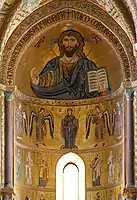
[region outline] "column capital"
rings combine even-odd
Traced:
[[[8,101],[13,100],[13,96],[14,96],[12,91],[5,91],[5,96],[6,100],[10,100]]]
[[[132,99],[134,95],[134,89],[132,88],[127,88],[126,87],[125,92],[126,99]]]
[[[125,199],[126,200],[136,200],[137,198],[137,188],[133,188],[135,187],[131,188],[124,188],[123,191],[123,195]]]
[[[13,188],[3,187],[5,188],[1,188],[0,191],[0,193],[2,197],[2,199],[7,200],[13,200],[14,194],[15,196]]]

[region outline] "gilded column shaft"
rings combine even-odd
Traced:
[[[6,92],[5,95],[5,180],[4,182],[6,187],[12,188],[13,186],[13,112],[13,107],[12,96],[13,98],[12,92]]]
[[[133,99],[133,95],[134,93],[132,89],[128,89],[126,92],[127,109],[125,110],[127,111],[126,116],[126,133],[127,131],[126,137],[127,135],[126,142],[126,187],[134,187],[134,116]]]

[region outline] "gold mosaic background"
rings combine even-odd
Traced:
[[[30,72],[32,68],[36,67],[35,73],[39,74],[47,63],[50,60],[58,55],[59,55],[58,47],[56,42],[61,32],[70,28],[76,30],[81,33],[85,40],[85,44],[84,51],[85,55],[94,62],[99,67],[105,67],[108,73],[109,81],[113,92],[120,87],[122,81],[122,74],[121,63],[118,56],[113,48],[105,38],[100,34],[93,30],[89,27],[80,23],[70,20],[66,20],[68,21],[57,23],[49,27],[42,33],[34,39],[34,41],[27,45],[26,49],[25,54],[21,55],[20,61],[19,61],[16,74],[16,84],[21,92],[30,96],[35,96],[32,91],[30,84]]]
[[[20,98],[14,97],[14,144],[15,148],[14,155],[14,172],[15,200],[26,200],[27,195],[32,200],[42,200],[47,199],[52,200],[56,200],[55,187],[56,176],[55,172],[57,162],[61,156],[71,151],[79,155],[84,161],[86,168],[86,200],[97,200],[97,194],[99,194],[101,200],[118,200],[122,199],[120,195],[125,184],[124,169],[122,164],[123,175],[119,180],[119,162],[125,164],[124,155],[124,124],[121,125],[122,132],[120,138],[116,130],[113,136],[109,136],[107,127],[105,127],[104,139],[99,142],[95,142],[95,131],[96,125],[92,124],[88,139],[86,139],[86,119],[89,113],[95,114],[95,107],[98,105],[102,114],[107,109],[112,123],[112,117],[116,109],[117,103],[126,106],[122,96],[117,97],[117,93],[101,98],[89,99],[73,101],[71,105],[68,100],[57,103],[54,101],[31,98],[35,96],[32,91],[30,85],[30,70],[35,67],[38,74],[44,67],[47,62],[58,54],[58,50],[57,45],[51,45],[52,40],[57,39],[59,35],[64,29],[71,28],[76,29],[84,36],[86,45],[84,51],[88,58],[93,60],[99,68],[101,65],[107,69],[110,83],[113,91],[117,90],[120,86],[122,81],[125,81],[123,85],[123,89],[137,86],[137,83],[132,81],[137,79],[136,66],[136,59],[133,55],[133,50],[136,57],[136,53],[134,46],[136,40],[137,24],[137,9],[134,1],[126,0],[112,0],[111,2],[103,0],[90,0],[86,1],[80,0],[69,1],[63,0],[36,0],[23,1],[6,0],[0,2],[0,25],[1,29],[0,34],[1,47],[0,56],[1,60],[0,75],[0,82],[5,85],[0,94],[0,103],[1,107],[0,116],[0,145],[1,149],[0,156],[0,182],[3,187],[4,179],[4,91],[7,90],[12,90],[16,84],[20,92],[26,95],[20,94]],[[54,13],[63,8],[71,10],[71,6],[74,10],[82,12],[98,21],[109,29],[116,36],[111,40],[111,36],[108,41],[107,29],[106,31],[103,26],[99,28],[104,30],[105,34],[96,27],[97,31],[86,25],[84,21],[76,22],[75,18],[72,20],[61,21],[55,25],[49,23],[50,27],[45,30],[43,19],[52,13]],[[50,135],[48,122],[46,122],[47,135],[44,138],[45,147],[41,143],[37,148],[36,141],[36,121],[33,122],[33,129],[31,138],[29,135],[29,130],[25,131],[24,127],[25,123],[29,128],[30,116],[32,111],[38,113],[40,108],[44,108],[52,113],[54,120],[54,138],[52,139]],[[73,109],[73,113],[79,122],[76,140],[76,145],[79,149],[60,149],[64,144],[64,140],[61,134],[61,121],[65,117],[68,108]],[[101,186],[92,186],[92,178],[93,172],[90,164],[98,153],[101,164]],[[48,184],[44,187],[38,187],[39,175],[39,168],[43,154],[47,160],[47,166],[49,173]],[[135,182],[137,187],[137,170],[136,166],[137,160],[137,155],[136,151],[137,143],[137,117],[136,113],[137,109],[137,93],[135,93],[134,111],[135,129]],[[32,184],[26,184],[25,170],[26,168],[26,159],[29,153],[32,160]],[[112,151],[114,158],[114,183],[108,184],[108,159]],[[122,46],[116,44],[116,37]],[[126,117],[126,108],[124,111]],[[114,50],[114,46],[117,51],[118,53]],[[99,33],[100,31],[104,36]]]
[[[40,199],[44,196],[45,199],[48,198],[52,200],[55,200],[56,176],[56,166],[58,161],[61,156],[71,151],[72,152],[78,154],[83,160],[85,164],[86,172],[86,199],[89,200],[95,199],[98,191],[101,196],[103,200],[113,199],[118,199],[118,196],[122,191],[124,181],[124,177],[123,164],[118,164],[123,162],[123,124],[122,127],[121,138],[115,131],[113,137],[108,135],[107,128],[104,136],[104,141],[96,142],[95,139],[95,124],[91,127],[89,136],[86,141],[86,118],[89,111],[94,114],[96,105],[98,105],[103,113],[107,108],[110,114],[110,118],[112,121],[112,114],[116,108],[118,101],[123,106],[123,97],[121,96],[113,100],[104,102],[99,104],[95,104],[83,106],[71,106],[73,113],[78,120],[79,124],[78,130],[76,138],[76,144],[79,149],[61,149],[61,147],[64,143],[64,140],[61,135],[61,121],[64,117],[66,115],[66,111],[69,106],[49,106],[37,104],[30,103],[17,99],[15,102],[15,109],[19,108],[21,112],[26,114],[28,120],[31,112],[31,111],[38,112],[41,107],[43,107],[51,112],[53,116],[54,120],[54,138],[52,139],[49,132],[48,124],[46,124],[47,128],[47,134],[44,139],[45,147],[41,143],[37,148],[36,143],[36,135],[35,120],[34,125],[32,136],[26,135],[26,132],[24,130],[21,134],[15,129],[15,155],[16,159],[14,165],[15,163],[15,188],[16,198],[20,194],[21,199],[25,199],[27,195],[34,199]],[[92,178],[93,172],[91,166],[93,160],[98,153],[98,155],[101,162],[101,171],[100,186],[93,186],[92,182]],[[41,160],[43,155],[47,161],[48,173],[48,181],[45,187],[39,187],[39,173]],[[26,184],[25,171],[26,163],[26,159],[28,155],[28,152],[30,152],[31,158],[33,163],[32,168],[32,184]],[[113,155],[114,175],[114,181],[111,185],[108,181],[108,159],[111,153],[111,151]],[[19,179],[17,176],[17,167],[18,151],[20,155],[21,165],[21,175]],[[120,179],[119,177],[119,166],[122,165],[122,171]],[[15,128],[17,124],[17,121],[15,117]],[[103,142],[106,144],[102,147]],[[94,147],[96,143],[98,146]]]

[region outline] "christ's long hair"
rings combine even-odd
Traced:
[[[78,46],[76,51],[78,55],[82,56],[82,57],[86,58],[86,57],[83,51],[83,48],[85,44],[83,36],[78,32],[74,30],[65,30],[67,31],[63,31],[60,35],[58,39],[58,43],[60,54],[60,56],[61,58],[64,54],[64,49],[62,45],[62,41],[65,36],[72,36],[76,37],[77,41],[78,39],[79,45],[80,46]]]

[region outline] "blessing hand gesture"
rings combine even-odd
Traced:
[[[37,75],[35,71],[36,67],[35,67],[31,70],[30,74],[31,80],[34,85],[38,85],[39,83],[39,75]]]

